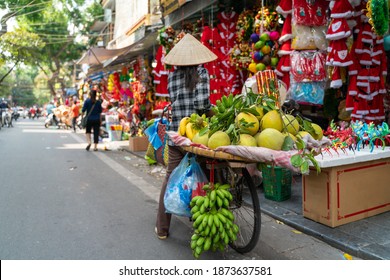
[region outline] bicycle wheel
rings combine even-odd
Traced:
[[[239,231],[237,236],[237,240],[229,244],[229,246],[239,253],[249,253],[256,245],[260,236],[261,222],[261,214],[259,198],[252,180],[249,173],[246,168],[238,168],[233,170],[230,166],[221,169],[222,181],[231,185],[232,186],[230,190],[233,196],[233,200],[231,203],[229,208],[233,213],[235,217],[235,223],[239,226]]]

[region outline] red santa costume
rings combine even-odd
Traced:
[[[165,68],[165,66],[163,62],[164,54],[164,48],[163,46],[159,46],[155,57],[157,64],[155,68],[154,68],[152,72],[154,75],[155,93],[156,96],[167,97],[169,96],[168,91],[168,75],[169,71]]]
[[[220,22],[217,26],[217,31],[218,29],[220,40],[218,50],[221,54],[221,58],[218,65],[220,70],[219,77],[220,75],[219,84],[221,93],[226,95],[231,93],[236,88],[242,85],[243,81],[241,82],[240,78],[240,74],[230,62],[229,55],[231,51],[235,45],[236,33],[236,23],[238,19],[239,15],[233,11],[228,12],[220,12],[217,16]]]
[[[352,35],[351,27],[348,23],[347,19],[351,18],[353,15],[354,9],[348,0],[331,1],[330,8],[331,12],[330,14],[331,22],[327,30],[326,38],[329,40],[328,53],[326,60],[326,65],[333,66],[332,70],[330,88],[340,88],[342,85],[341,72],[340,67],[348,67],[354,64],[353,60],[349,52],[346,42],[348,37]],[[349,101],[351,100],[347,100],[347,107],[350,106]]]
[[[387,73],[387,60],[384,51],[383,41],[382,37],[378,37],[371,29],[371,25],[368,23],[366,18],[363,18],[357,38],[352,47],[351,51],[354,57],[354,63],[349,67],[350,81],[348,89],[347,102],[347,110],[352,111],[351,116],[353,120],[364,120],[370,122],[382,122],[385,118],[383,103],[383,95],[386,91],[384,77]]]

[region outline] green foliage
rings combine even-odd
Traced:
[[[12,32],[8,32],[1,36],[0,45],[1,52],[0,59],[0,66],[7,67],[12,70],[11,65],[23,62],[25,64],[34,66],[42,70],[47,78],[48,84],[53,89],[55,83],[60,83],[62,88],[71,86],[71,78],[73,69],[73,65],[81,56],[88,46],[85,41],[92,42],[88,36],[83,41],[81,36],[89,35],[89,28],[95,20],[103,15],[103,10],[100,4],[100,1],[96,0],[91,5],[87,7],[84,0],[4,0],[0,2],[0,8],[9,10],[8,18],[16,18],[18,29]],[[0,75],[0,84],[2,79]]]
[[[296,145],[299,152],[291,157],[290,161],[293,166],[299,168],[301,173],[303,174],[307,174],[309,173],[309,169],[310,163],[313,165],[317,172],[318,173],[322,172],[318,163],[314,157],[315,157],[314,152],[313,150],[309,151],[306,149],[306,145],[304,141],[300,138],[298,136],[297,140]]]

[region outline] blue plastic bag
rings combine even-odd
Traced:
[[[184,157],[180,163],[172,172],[168,181],[168,182],[164,197],[164,202],[165,208],[167,213],[175,214],[180,216],[184,216],[191,217],[189,202],[190,203],[192,193],[192,189],[184,185],[184,182],[190,170],[190,160],[188,152]]]
[[[188,152],[180,163],[173,171],[170,176],[164,198],[164,203],[167,213],[175,214],[181,216],[191,217],[190,208],[190,202],[192,198],[192,192],[198,192],[201,187],[208,182],[207,178],[199,164],[194,156],[190,156],[189,156]]]

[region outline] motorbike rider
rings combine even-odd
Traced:
[[[57,108],[55,107],[57,106],[55,106],[53,101],[50,101],[50,102],[46,107],[47,116],[49,117],[52,113],[52,117],[55,124],[56,125],[58,126],[58,121],[53,111],[53,109]]]
[[[4,119],[5,115],[3,118],[3,113],[4,113],[9,109],[11,109],[10,105],[9,105],[5,99],[6,98],[2,98],[1,100],[0,107],[0,114],[1,120],[1,124],[3,127],[5,123],[3,122],[5,121]]]

